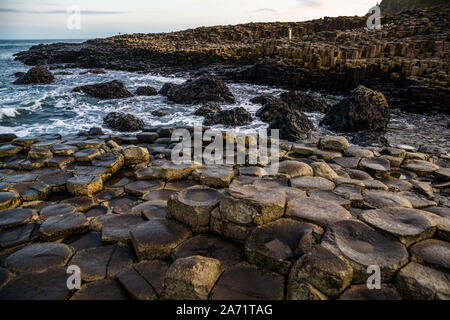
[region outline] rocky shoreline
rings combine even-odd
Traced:
[[[277,176],[267,176],[264,165],[217,166],[196,164],[175,165],[170,159],[174,145],[170,140],[174,127],[146,128],[138,135],[104,135],[93,129],[90,136],[71,136],[47,135],[17,139],[13,134],[1,135],[0,158],[0,299],[270,299],[450,299],[450,156],[441,148],[425,144],[418,149],[405,145],[387,148],[349,146],[345,137],[331,136],[294,142],[280,141],[280,166]],[[382,288],[368,291],[366,270],[371,264],[381,267]],[[72,265],[80,266],[82,282],[81,290],[68,290],[66,268]]]
[[[122,35],[104,39],[89,40],[81,44],[56,44],[35,46],[27,51],[18,53],[16,59],[30,65],[50,64],[52,68],[98,68],[167,74],[181,74],[194,77],[200,75],[213,74],[229,80],[249,82],[297,90],[315,90],[332,93],[346,93],[361,84],[383,93],[393,107],[415,112],[433,112],[448,113],[449,89],[449,23],[448,18],[450,7],[445,6],[412,10],[383,17],[381,30],[365,30],[366,17],[347,17],[329,18],[297,23],[255,23],[233,26],[207,27],[165,34],[144,34]],[[294,29],[293,41],[287,39],[288,26]]]

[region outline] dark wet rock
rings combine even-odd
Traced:
[[[194,115],[199,116],[205,116],[208,114],[222,111],[222,109],[219,103],[215,102],[208,102],[201,107],[196,110],[194,114]]]
[[[0,143],[3,143],[10,142],[17,138],[17,136],[13,133],[4,133],[0,134]]]
[[[287,298],[291,300],[305,300],[305,291],[302,285],[306,283],[311,285],[322,293],[331,298],[335,298],[347,288],[351,284],[353,276],[353,271],[350,264],[343,259],[333,253],[329,250],[321,246],[315,246],[310,252],[304,255],[296,262],[291,271],[288,282]]]
[[[191,236],[191,232],[187,228],[176,222],[164,219],[155,219],[148,222],[136,226],[130,233],[133,246],[139,260],[150,259],[165,259],[170,257],[172,250]]]
[[[82,288],[73,295],[70,300],[130,300],[126,292],[118,281],[109,279],[105,279],[83,285]]]
[[[176,84],[172,83],[165,83],[162,87],[158,93],[162,95],[167,96],[170,89],[171,89],[177,86]]]
[[[207,114],[202,124],[206,126],[211,126],[215,125],[220,124],[227,126],[242,126],[248,124],[254,120],[251,115],[247,110],[242,107],[235,108]]]
[[[110,112],[104,119],[104,123],[109,127],[116,130],[126,132],[132,132],[142,130],[145,124],[142,120],[130,114],[119,113],[115,112]]]
[[[380,300],[384,301],[397,300],[402,300],[401,296],[393,285],[389,284],[381,284],[381,289],[373,290],[369,290],[367,287],[367,283],[363,285],[354,285],[348,288],[339,298],[339,300]]]
[[[117,80],[113,80],[113,81],[102,83],[80,86],[73,89],[74,92],[82,92],[90,96],[103,99],[115,99],[132,97],[134,95],[130,92],[129,92],[123,83]]]
[[[257,109],[256,116],[257,116],[263,121],[269,123],[271,123],[279,113],[288,112],[292,111],[289,107],[287,103],[286,103],[280,99],[273,97],[269,99],[267,98],[261,98],[261,100],[257,100],[264,102],[262,107],[258,110]]]
[[[122,270],[132,265],[135,261],[135,256],[131,247],[127,244],[119,244],[115,246],[115,249],[111,257],[107,267],[107,278],[113,278]]]
[[[212,292],[211,297],[212,300],[282,300],[284,297],[284,278],[279,274],[261,269],[253,265],[244,262],[236,265],[224,272],[215,286]]]
[[[16,227],[0,231],[0,248],[6,248],[16,246],[27,242],[35,238],[35,230],[38,229],[38,226],[34,224],[27,224]]]
[[[247,239],[245,249],[246,255],[249,262],[262,267],[284,275],[288,274],[293,262],[302,255],[309,251],[316,242],[316,239],[320,237],[323,231],[315,225],[304,223],[289,219],[281,219],[255,228]]]
[[[137,204],[138,198],[130,196],[122,196],[109,201],[109,205],[113,212],[113,213],[120,214],[127,214],[131,213],[133,207]]]
[[[308,118],[305,114],[300,111],[294,110],[290,112],[279,112],[275,118],[274,118],[269,127],[269,130],[275,129],[279,129],[279,135],[281,139],[285,139],[291,141],[295,141],[305,139],[309,137],[310,131],[314,129],[314,125]]]
[[[134,265],[135,270],[152,286],[159,296],[161,295],[165,275],[169,267],[167,263],[160,260],[151,260],[149,261],[143,261]]]
[[[168,115],[168,113],[158,110],[154,111],[152,111],[151,114],[152,116],[159,117],[163,117]]]
[[[381,269],[381,282],[390,282],[395,274],[401,267],[407,263],[409,255],[405,247],[400,243],[385,237],[360,221],[354,220],[342,220],[330,225],[325,233],[321,244],[336,255],[344,258],[350,262],[353,268],[353,282],[358,284],[367,282],[367,268],[372,265],[378,265]]]
[[[49,83],[53,82],[54,78],[53,74],[49,71],[47,67],[43,66],[39,66],[33,68],[29,70],[23,75],[13,82],[15,84],[32,84]]]
[[[9,192],[0,192],[0,210],[4,209],[13,208],[17,207],[21,202],[22,201],[18,193],[11,191],[7,191]]]
[[[43,200],[49,196],[51,192],[51,187],[40,182],[32,182],[28,183],[22,183],[14,184],[9,190],[17,192],[24,201],[28,201]]]
[[[153,287],[132,267],[130,267],[124,270],[123,270],[117,274],[116,278],[121,284],[127,292],[130,297],[135,300],[157,300],[158,296]]]
[[[0,291],[0,300],[66,300],[70,295],[70,291],[67,287],[67,281],[68,275],[65,267],[51,267],[41,272],[30,272],[19,275],[6,284]]]
[[[82,196],[84,197],[79,197],[69,198],[62,201],[60,202],[63,203],[69,204],[75,207],[78,211],[85,212],[92,208],[95,204],[96,204],[92,198],[87,196]]]
[[[242,250],[239,246],[232,242],[216,236],[210,235],[198,235],[186,241],[177,247],[172,254],[172,259],[175,260],[181,258],[197,255],[216,259],[220,261],[223,268],[227,269],[243,260],[243,254]]]
[[[322,121],[321,125],[330,126],[333,130],[347,132],[362,131],[366,130],[370,131],[381,132],[385,131],[390,118],[390,109],[385,97],[382,93],[369,89],[363,86],[359,86],[351,92],[349,96],[331,108],[329,112]]]
[[[157,191],[153,191],[148,194],[144,196],[144,200],[149,201],[167,201],[171,195],[176,193],[176,191],[168,190],[155,190]]]
[[[207,76],[203,76],[196,79],[186,81],[185,83],[172,87],[167,93],[168,99],[177,103],[190,104],[195,104],[211,102],[222,102],[230,104],[235,103],[235,98],[229,89],[223,81],[217,78]]]
[[[330,107],[330,105],[325,99],[315,96],[311,94],[299,91],[290,91],[281,94],[279,98],[285,102],[292,108],[296,109],[300,111],[309,113],[314,112],[327,113]]]
[[[56,145],[51,147],[51,150],[54,155],[59,156],[69,156],[77,152],[79,149],[75,146],[63,144],[58,144]]]
[[[147,201],[143,203],[136,205],[138,206],[133,207],[131,212],[134,214],[140,214],[142,215],[148,220],[156,219],[161,218],[166,218],[167,214],[166,213],[167,203],[162,201],[155,200],[153,201]]]
[[[6,144],[1,146],[0,147],[0,157],[4,157],[13,156],[21,151],[22,151],[23,147],[10,144]]]
[[[91,231],[78,236],[70,237],[64,242],[66,243],[72,247],[76,251],[80,251],[84,249],[93,248],[98,247],[102,245],[102,240],[101,235],[99,232]]]
[[[209,231],[210,217],[212,210],[219,205],[218,204],[221,198],[221,194],[216,190],[208,187],[195,186],[181,191],[171,197],[168,202],[167,207],[167,217],[177,220],[191,228],[194,233],[201,233]]]
[[[130,238],[130,231],[136,226],[146,221],[140,215],[134,214],[128,214],[126,215],[114,215],[106,216],[102,221],[102,233],[101,238],[104,243],[113,242],[127,242]]]
[[[13,272],[25,272],[42,271],[50,267],[59,266],[64,266],[73,254],[73,249],[66,245],[54,242],[50,242],[48,243],[40,243],[34,244],[24,247],[5,258],[3,262],[4,267]]]
[[[136,95],[141,96],[153,96],[158,94],[158,93],[155,88],[154,88],[150,86],[141,86],[143,87],[138,87],[135,92]]]
[[[180,258],[178,259],[168,268],[164,281],[162,293],[162,298],[168,300],[207,300],[212,289],[223,271],[219,260],[211,258],[199,256],[190,256],[192,257]]]
[[[79,213],[68,213],[59,215],[48,218],[40,227],[40,232],[42,236],[47,239],[60,239],[70,235],[78,234],[83,233],[89,228],[89,223],[87,219],[83,214]]]
[[[104,246],[92,248],[85,249],[78,251],[70,261],[70,265],[75,265],[79,266],[82,271],[81,274],[81,280],[88,282],[99,280],[106,278],[107,272],[107,268],[112,255],[115,249],[115,245],[110,245],[108,246]]]
[[[450,300],[450,280],[448,274],[433,269],[414,262],[411,262],[398,273],[395,281],[395,285],[398,291],[406,298],[412,300]]]
[[[400,242],[407,246],[419,241],[432,237],[436,229],[435,224],[420,210],[401,208],[384,208],[386,209],[372,210],[366,210],[361,215],[362,220],[376,228],[388,233],[394,237],[399,239]]]
[[[32,210],[28,209],[21,209],[15,208],[17,209],[12,209],[0,211],[0,230],[2,229],[9,228],[17,226],[31,222],[35,216],[35,215]]]
[[[362,146],[379,146],[383,147],[385,146],[389,146],[389,143],[387,139],[378,132],[368,131],[360,131],[355,133],[354,133],[351,139],[351,143]]]
[[[89,129],[88,133],[90,136],[94,136],[103,135],[103,132],[101,128],[99,127],[93,127]]]
[[[299,198],[289,201],[286,208],[286,217],[297,219],[303,221],[312,222],[322,226],[327,226],[334,222],[352,218],[352,215],[348,211],[338,204],[338,203],[321,199],[309,198]]]

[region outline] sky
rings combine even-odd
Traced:
[[[203,26],[226,25],[253,22],[292,21],[302,21],[325,17],[364,15],[377,3],[373,0],[157,0],[129,0],[125,1],[109,0],[0,0],[0,39],[85,39],[110,36],[120,33],[141,33],[168,32]],[[82,14],[78,18],[74,14],[78,8]]]

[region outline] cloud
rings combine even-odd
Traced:
[[[0,13],[16,13],[37,14],[67,14],[67,10],[51,10],[45,11],[27,10],[23,10],[7,8],[0,8]],[[81,10],[81,14],[92,15],[97,15],[118,14],[124,14],[128,12],[116,11],[106,11],[86,10]]]
[[[325,1],[323,0],[297,0],[298,3],[303,7],[313,7],[318,8],[323,6]]]
[[[260,13],[258,12],[263,12],[278,13],[278,11],[274,9],[268,8],[261,8],[256,10],[253,12]]]

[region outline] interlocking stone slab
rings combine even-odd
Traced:
[[[28,159],[33,160],[35,160],[43,158],[52,157],[53,155],[51,151],[47,148],[42,148],[35,147],[31,148],[27,155]]]
[[[431,219],[428,218],[426,214],[423,213],[419,210],[403,208],[383,208],[385,209],[373,210],[366,210],[361,215],[362,220],[363,220],[374,227],[383,231],[399,239],[400,242],[407,246],[419,241],[432,237],[436,230],[436,226]]]
[[[14,145],[7,144],[5,145],[0,146],[0,158],[5,157],[13,156],[21,151],[22,151],[23,147]]]
[[[319,148],[326,150],[343,151],[347,150],[349,146],[349,144],[346,138],[342,136],[327,136],[329,137],[324,137],[320,139],[319,144]]]
[[[168,182],[166,184],[165,189],[167,190],[176,191],[180,191],[193,186],[198,185],[198,182],[197,182],[193,180],[178,180],[180,181]]]
[[[365,205],[370,208],[378,208],[397,207],[412,208],[411,202],[407,199],[393,193],[379,190],[368,190],[364,192],[364,197]]]
[[[152,166],[151,168],[155,177],[161,179],[165,181],[173,181],[186,179],[199,165],[193,164],[176,164],[170,161],[165,160],[156,161],[152,162]]]
[[[321,226],[326,226],[334,222],[352,218],[352,215],[345,209],[337,203],[320,199],[308,198],[299,198],[288,202],[286,209],[286,217],[315,223]]]
[[[398,273],[395,281],[395,285],[397,289],[405,298],[413,300],[450,300],[450,278],[448,274],[426,267],[414,262],[411,262]]]
[[[348,157],[355,157],[366,158],[370,158],[374,157],[374,155],[372,151],[365,148],[355,146],[351,146],[346,150],[344,151],[344,155]]]
[[[420,176],[426,176],[431,174],[440,169],[440,167],[430,162],[421,160],[407,160],[402,164],[402,168],[413,172]]]
[[[260,177],[260,178],[267,175],[267,173],[263,168],[255,166],[250,166],[252,167],[243,167],[239,168],[239,175],[244,175]]]
[[[169,267],[167,263],[160,260],[151,260],[149,261],[143,261],[134,265],[135,270],[151,285],[159,296],[161,295],[165,275]]]
[[[32,182],[28,183],[22,183],[14,184],[10,189],[10,191],[14,191],[19,194],[23,201],[29,201],[44,200],[50,195],[51,191],[51,187],[40,182]]]
[[[287,179],[289,179],[302,176],[313,176],[313,171],[311,167],[307,164],[300,161],[287,160],[279,162],[279,166],[278,175],[283,176]]]
[[[139,260],[150,259],[165,259],[170,257],[172,250],[189,238],[191,234],[190,230],[176,222],[164,219],[155,219],[139,225],[132,229],[130,233],[133,246]]]
[[[348,173],[349,177],[352,179],[360,180],[364,181],[369,180],[374,180],[371,175],[364,171],[355,169],[346,169],[345,172]]]
[[[359,162],[358,169],[366,171],[373,176],[382,178],[387,176],[390,170],[390,163],[388,160],[381,158],[364,158]]]
[[[0,300],[66,300],[70,295],[70,291],[67,287],[66,283],[68,276],[64,267],[51,267],[41,272],[30,272],[19,275],[6,284],[3,288],[0,289]]]
[[[122,270],[129,267],[135,262],[135,256],[132,248],[127,244],[119,244],[115,246],[115,249],[111,257],[107,267],[107,278],[113,278]]]
[[[310,192],[310,197],[314,199],[320,199],[334,202],[338,204],[346,209],[350,208],[352,204],[350,200],[346,197],[335,193],[332,191],[317,190],[319,191],[316,191]]]
[[[129,166],[141,163],[148,163],[150,158],[150,156],[148,150],[144,148],[131,145],[132,146],[128,146],[123,149],[123,153],[125,162],[125,165]]]
[[[60,202],[62,204],[69,204],[73,206],[77,209],[77,211],[84,212],[85,212],[92,208],[96,204],[92,198],[87,196],[82,196],[84,197],[75,197],[66,199]]]
[[[210,215],[212,210],[217,207],[221,198],[221,194],[216,190],[211,188],[199,186],[195,186],[181,191],[171,197],[168,202],[167,207],[167,217],[175,219],[191,228],[194,233],[201,233],[209,231]]]
[[[280,186],[282,187],[278,187],[274,188],[275,190],[280,191],[285,193],[286,198],[286,202],[300,197],[307,197],[307,195],[305,191],[296,188],[285,186]]]
[[[3,263],[4,267],[13,272],[28,272],[41,271],[54,266],[64,266],[73,254],[72,248],[64,244],[53,242],[46,243],[42,243],[32,244],[17,251],[6,257]]]
[[[126,242],[130,240],[130,231],[136,226],[146,221],[138,214],[129,214],[127,215],[112,215],[106,216],[103,220],[102,233],[101,238],[104,243],[115,242]]]
[[[284,215],[285,200],[285,196],[284,192],[257,186],[250,185],[248,186],[229,188],[223,197],[220,202],[220,212],[223,218],[233,223],[252,226],[253,225],[261,225],[278,219]]]
[[[33,174],[16,174],[18,175],[13,175],[9,176],[4,179],[3,178],[3,182],[11,183],[15,183],[30,182],[35,181],[37,177],[37,175]]]
[[[123,188],[108,188],[106,187],[96,195],[96,197],[99,201],[103,202],[104,201],[109,201],[121,196],[125,193],[124,192]]]
[[[339,298],[339,300],[381,300],[385,301],[396,300],[402,300],[402,298],[394,286],[389,284],[381,284],[381,289],[373,290],[369,290],[366,284],[362,285],[354,285],[348,288]]]
[[[159,190],[163,189],[164,185],[165,184],[161,181],[157,180],[148,180],[144,181],[140,181],[132,182],[126,185],[124,189],[128,193],[137,196],[141,197],[153,191]]]
[[[156,219],[161,218],[166,218],[166,215],[167,203],[163,201],[155,200],[153,201],[147,201],[138,205],[134,207],[133,207],[131,212],[134,214],[138,214],[142,215],[148,220]]]
[[[68,213],[51,217],[46,220],[40,227],[40,232],[42,236],[47,239],[60,239],[72,235],[76,234],[83,233],[89,228],[89,222],[87,218],[81,213]]]
[[[106,154],[103,154],[95,157],[92,161],[92,165],[100,167],[106,167],[108,173],[114,173],[118,171],[119,169],[123,167],[124,163],[124,156],[121,154],[117,154],[110,153]]]
[[[430,207],[423,210],[427,210],[426,211],[431,213],[430,217],[437,225],[438,230],[437,233],[437,237],[446,241],[450,242],[450,208],[446,207]]]
[[[200,184],[208,186],[215,188],[224,188],[228,187],[231,181],[234,176],[234,172],[232,168],[226,167],[219,167],[215,168],[213,167],[209,167],[201,170],[200,178]]]
[[[107,215],[112,213],[111,209],[106,205],[97,205],[93,207],[86,212],[85,215],[88,218],[97,217]]]
[[[101,178],[97,176],[76,176],[67,180],[66,188],[68,192],[74,196],[88,196],[92,195],[97,192],[101,191],[103,187],[103,183]]]
[[[81,149],[98,148],[99,148],[106,143],[102,140],[98,139],[87,139],[89,140],[85,140],[78,143],[78,145]]]
[[[168,190],[155,190],[157,191],[153,191],[143,197],[144,200],[149,201],[167,201],[171,195],[176,193],[176,191]]]
[[[415,187],[413,189],[429,198],[432,198],[434,195],[434,191],[431,185],[428,183],[416,180],[411,180],[412,185]]]
[[[334,193],[345,197],[350,200],[352,208],[359,208],[363,207],[364,203],[364,198],[361,191],[362,188],[358,186],[354,185],[353,185],[344,184],[340,185],[334,189]]]
[[[287,294],[287,298],[291,300],[303,300],[308,292],[304,290],[303,284],[307,283],[318,289],[322,293],[330,297],[335,298],[351,284],[353,275],[353,271],[350,264],[320,245],[314,247],[311,251],[302,256],[295,264],[292,269],[289,276]]]
[[[409,181],[405,180],[383,180],[383,182],[385,185],[389,187],[389,191],[394,192],[399,192],[411,190],[413,187],[413,186]]]
[[[158,300],[158,295],[152,287],[133,267],[130,267],[117,274],[116,278],[121,284],[127,292],[130,297],[135,300]]]
[[[399,242],[390,240],[363,223],[356,220],[342,220],[330,225],[326,231],[321,244],[336,255],[343,257],[349,261],[353,268],[353,282],[358,284],[367,282],[367,268],[372,265],[378,265],[381,269],[381,278],[382,282],[390,282],[396,271],[408,262],[408,253],[405,247]]]
[[[73,247],[75,251],[78,251],[89,248],[93,248],[101,246],[102,244],[101,234],[98,232],[94,231],[90,231],[81,235],[77,235],[73,237],[69,237],[69,239],[65,240],[65,244],[66,243],[72,247]]]
[[[55,204],[47,206],[40,211],[40,216],[42,219],[46,219],[55,216],[59,215],[75,213],[77,210],[75,207],[69,204],[64,204],[58,203],[60,204]]]
[[[284,297],[284,278],[279,274],[261,269],[253,265],[243,262],[245,263],[240,263],[225,271],[216,284],[212,292],[211,297],[212,300],[282,300]]]
[[[420,196],[413,192],[400,192],[398,195],[410,201],[414,209],[421,209],[437,205],[437,203],[433,201],[423,198],[425,197],[420,197]]]
[[[450,168],[440,168],[434,172],[434,176],[439,179],[445,181],[450,181]]]
[[[79,149],[75,146],[63,144],[57,144],[51,147],[51,149],[52,153],[57,156],[62,156],[64,157],[69,156],[77,152]]]
[[[76,253],[69,263],[69,265],[75,265],[80,267],[81,271],[81,279],[86,282],[90,282],[106,278],[107,272],[107,268],[112,255],[115,249],[115,245],[107,245],[109,246],[104,246],[84,249]]]
[[[293,262],[304,253],[308,252],[324,232],[319,227],[309,224],[300,222],[290,219],[281,219],[255,228],[247,239],[245,249],[246,255],[249,262],[259,266],[284,275],[288,274]]]
[[[321,177],[331,181],[339,176],[336,173],[327,163],[323,162],[315,162],[311,164],[311,168],[313,169],[314,175],[316,177]]]
[[[206,300],[208,297],[213,287],[223,271],[219,260],[211,258],[199,256],[193,256],[177,259],[169,268],[165,276],[162,294],[162,299],[179,300]]]
[[[130,300],[127,294],[118,281],[109,279],[105,279],[83,285],[81,289],[74,294],[69,300]]]
[[[449,273],[450,271],[450,243],[434,239],[429,239],[416,244],[410,248],[411,256],[411,260],[418,263],[429,266],[436,269],[439,269],[444,272]]]
[[[32,221],[36,216],[31,209],[23,209],[15,208],[17,209],[12,209],[0,211],[0,230],[2,229],[9,228],[28,223]]]
[[[298,188],[305,191],[324,190],[333,190],[335,186],[336,185],[332,182],[324,178],[320,177],[298,177],[290,180],[290,185],[293,187]]]
[[[40,182],[51,187],[53,192],[65,191],[66,190],[66,186],[67,180],[68,180],[73,177],[73,174],[68,172],[61,172],[63,173],[59,173],[42,176],[39,177],[38,180]]]
[[[76,176],[97,176],[101,178],[104,182],[108,177],[112,176],[111,175],[106,167],[92,166],[86,166],[76,165],[76,166],[66,170],[72,173]]]
[[[90,148],[88,149],[84,149],[77,152],[73,154],[73,156],[77,162],[89,162],[94,158],[99,155],[100,155],[100,153],[99,149],[94,148]]]
[[[75,158],[74,157],[66,156],[57,156],[52,158],[47,161],[47,165],[50,167],[64,168],[71,164],[75,162]]]
[[[31,240],[34,236],[34,230],[38,228],[35,224],[27,224],[16,227],[0,231],[0,248],[6,248],[16,246],[27,242]]]
[[[16,192],[12,191],[8,191],[6,192],[0,192],[0,210],[11,208],[15,208],[15,207],[19,206],[22,200],[20,196]]]
[[[337,158],[333,159],[334,163],[335,163],[344,168],[351,169],[356,169],[361,159],[360,157],[339,157],[341,158]]]
[[[330,161],[336,158],[342,157],[342,152],[323,150],[315,150],[313,153],[313,155],[317,157],[318,159],[322,159],[326,161]]]
[[[111,209],[112,209],[113,213],[120,214],[127,214],[132,213],[132,211],[133,207],[137,205],[139,199],[135,197],[129,196],[122,196],[117,198],[116,198],[108,202]]]

